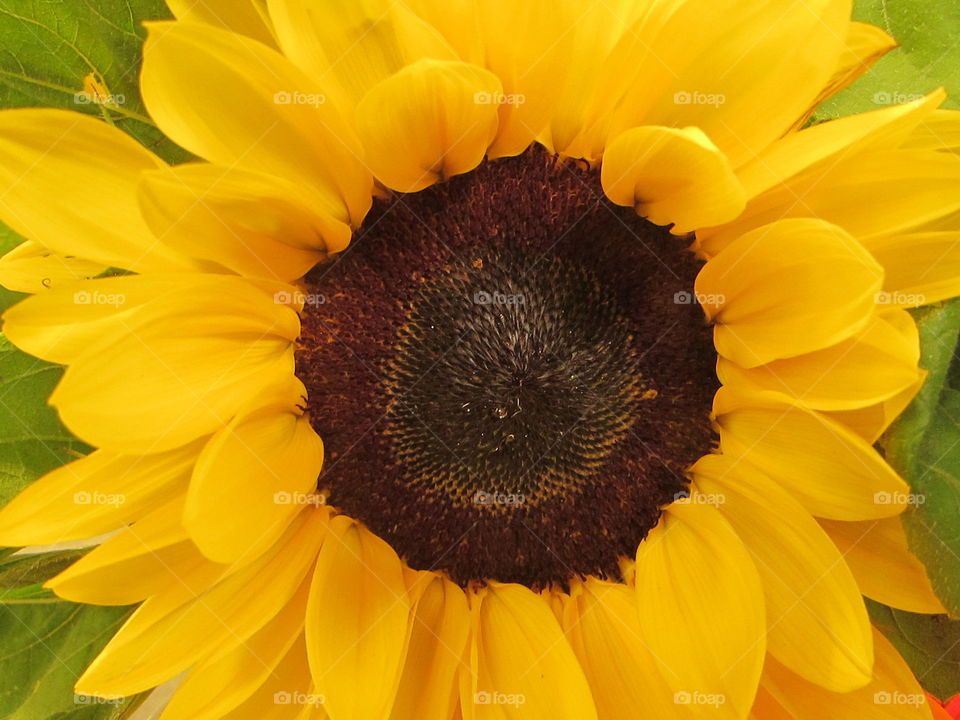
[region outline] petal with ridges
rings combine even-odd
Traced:
[[[457,676],[469,630],[470,618],[466,599],[463,590],[439,574],[429,581],[417,603],[414,611],[412,632],[396,699],[390,716],[391,720],[450,720],[459,697],[457,689]]]
[[[485,588],[471,591],[469,597],[471,605],[472,631],[468,653],[471,659],[470,670],[461,674],[461,705],[465,720],[503,720],[521,715],[559,720],[596,720],[597,714],[586,678],[547,601],[522,585],[490,582]],[[464,694],[470,688],[470,695]]]
[[[306,577],[327,532],[327,508],[306,509],[275,547],[254,562],[212,585],[198,596],[175,587],[166,593],[154,596],[138,608],[76,683],[77,693],[93,695],[131,695],[166,681],[207,656],[245,641],[279,613],[293,597]]]
[[[899,311],[907,322],[893,323],[879,314],[856,336],[831,347],[808,354],[773,362],[747,370],[721,356],[718,360],[717,373],[720,381],[743,392],[780,392],[795,398],[808,407],[823,410],[846,410],[869,406],[889,399],[911,387],[924,376],[919,367],[919,339],[915,324],[907,313]]]
[[[387,716],[396,694],[409,634],[409,603],[400,559],[388,544],[348,517],[339,515],[330,522],[330,533],[317,559],[308,606],[306,633],[310,666],[316,689],[326,697],[326,710],[334,720],[359,720]]]
[[[698,486],[707,495],[718,499],[717,507],[749,550],[762,582],[766,601],[768,630],[767,651],[782,663],[808,680],[836,692],[847,692],[866,685],[871,677],[873,650],[870,622],[856,581],[836,547],[810,514],[788,493],[762,474],[745,465],[733,463],[721,455],[707,455],[690,469]]]
[[[275,42],[267,13],[261,0],[166,0],[168,7],[177,19],[193,22],[204,22],[260,41],[271,46],[275,46]]]
[[[362,163],[362,152],[357,139],[334,102],[328,102],[327,91],[280,54],[252,40],[199,23],[149,23],[141,83],[145,106],[168,137],[192,152],[212,162],[274,174],[293,182],[304,183],[339,199],[337,219],[358,226],[371,204],[371,177]]]
[[[766,648],[766,630],[763,589],[753,562],[739,537],[715,507],[694,501],[669,505],[660,522],[640,544],[637,552],[635,585],[641,633],[668,684],[675,692],[717,698],[717,703],[696,703],[689,706],[700,717],[745,718],[756,693]]]
[[[481,162],[497,131],[498,117],[496,101],[502,89],[498,78],[488,71],[465,63],[423,59],[406,67],[373,87],[357,106],[356,117],[358,132],[365,149],[368,162],[375,176],[388,187],[401,192],[417,192],[435,183],[472,170]]]
[[[268,398],[268,403],[238,416],[212,437],[197,460],[187,495],[183,522],[190,535],[207,557],[227,563],[272,545],[302,508],[303,500],[315,487],[323,461],[323,444],[299,406],[307,393],[298,379],[290,378],[288,397]]]
[[[32,483],[0,510],[0,544],[10,546],[53,544],[92,537],[116,530],[185,491],[193,464],[201,449],[202,441],[159,454],[122,455],[104,450],[97,450],[85,457],[55,469]]]
[[[857,580],[863,594],[886,605],[915,613],[939,614],[947,612],[935,594],[924,566],[910,550],[900,516],[866,521],[849,522],[821,519],[820,523],[836,544]]]
[[[884,293],[880,298],[889,304],[904,307],[913,307],[938,302],[960,295],[960,231],[942,231],[896,235],[865,240],[864,245],[885,269]]]
[[[53,109],[15,109],[0,111],[0,219],[20,234],[61,255],[74,256],[99,264],[134,270],[183,270],[192,267],[189,261],[163,245],[153,236],[141,218],[135,196],[136,184],[141,171],[164,167],[163,162],[122,131],[88,115]]]
[[[635,207],[638,213],[658,225],[674,224],[671,233],[684,234],[703,226],[715,225],[735,218],[745,206],[745,194],[727,159],[701,130],[692,126],[681,129],[646,126],[631,129],[616,137],[606,149],[603,159],[601,174],[604,191],[617,204]]]
[[[690,715],[685,706],[677,703],[677,698],[664,679],[644,641],[637,615],[634,590],[626,585],[589,578],[583,583],[577,583],[571,589],[571,595],[562,597],[562,624],[590,684],[599,719],[605,720],[635,720],[638,707],[643,707],[649,716],[682,720]]]
[[[821,349],[845,340],[861,330],[870,320],[883,280],[883,269],[858,242],[840,228],[815,219],[792,219],[773,223],[748,233],[729,245],[702,268],[695,282],[695,288],[709,320],[715,323],[714,338],[718,353],[747,368]]]
[[[906,505],[909,488],[871,445],[848,429],[823,415],[792,403],[788,397],[772,395],[738,395],[727,388],[721,388],[715,397],[714,408],[722,452],[733,460],[743,460],[756,467],[789,491],[814,515],[843,520],[859,520],[892,516],[901,512]]]

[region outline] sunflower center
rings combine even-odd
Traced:
[[[475,171],[419,193],[378,201],[347,251],[311,272],[296,371],[309,390],[309,416],[325,443],[327,460],[319,483],[330,504],[359,519],[387,541],[415,568],[444,570],[459,584],[493,579],[542,587],[584,575],[618,578],[621,558],[630,556],[659,518],[661,507],[686,490],[685,469],[712,446],[709,407],[716,386],[711,335],[690,295],[698,264],[682,240],[605,200],[595,171],[559,162],[540,148],[520,156],[486,163]]]

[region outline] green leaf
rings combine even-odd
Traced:
[[[0,606],[0,677],[4,678],[0,692],[0,719],[12,720],[117,720],[128,715],[141,699],[101,701],[73,694],[73,685],[86,666],[101,649],[130,613],[130,608],[109,608],[62,603],[28,603]]]
[[[960,330],[960,299],[940,306],[922,309],[915,314],[920,332],[922,352],[921,364],[930,374],[917,397],[884,438],[881,443],[891,464],[910,484],[914,500],[902,518],[911,548],[925,564],[935,590],[946,608],[954,615],[960,615],[960,391],[950,386],[950,371]]]
[[[143,20],[169,18],[169,12],[163,0],[72,0],[68,2],[46,2],[42,0],[0,0],[0,107],[57,107],[100,116],[124,130],[169,161],[183,161],[188,155],[164,137],[147,116],[138,91],[141,47],[144,36]],[[94,95],[84,82],[92,78],[105,92],[107,103],[90,102]]]
[[[53,552],[15,555],[7,558],[0,564],[0,590],[16,589],[26,585],[41,584],[61,572],[85,554],[86,550],[62,550]]]
[[[945,700],[960,691],[960,622],[951,620],[946,615],[921,615],[893,609],[868,600],[867,604],[871,619],[902,655],[924,688],[939,698]]]
[[[881,27],[901,45],[886,55],[862,78],[849,88],[824,102],[814,114],[815,121],[820,121],[871,110],[916,98],[944,85],[951,96],[943,107],[960,107],[960,45],[956,42],[960,34],[960,13],[956,12],[955,0],[856,0],[855,19]]]

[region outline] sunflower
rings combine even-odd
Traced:
[[[944,612],[898,523],[911,492],[873,445],[922,384],[917,328],[906,309],[960,295],[960,117],[939,108],[945,93],[821,124],[807,123],[814,105],[852,82],[895,43],[879,29],[850,20],[850,0],[668,1],[347,0],[170,1],[176,21],[149,23],[141,81],[143,101],[160,129],[199,159],[171,167],[119,130],[90,117],[63,111],[22,109],[0,112],[0,218],[29,239],[0,262],[3,284],[34,294],[5,313],[3,331],[18,348],[67,368],[50,400],[69,429],[97,450],[39,479],[0,512],[0,542],[15,546],[112,535],[48,584],[62,598],[85,603],[140,606],[77,682],[77,692],[107,697],[132,695],[183,675],[162,720],[294,718],[437,720],[518,717],[543,719],[931,717],[923,692],[895,650],[870,625],[862,595],[915,612]]]

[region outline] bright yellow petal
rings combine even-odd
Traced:
[[[312,77],[325,84],[337,86],[343,103],[348,106],[358,103],[371,88],[405,66],[423,58],[453,61],[459,59],[442,35],[402,3],[385,0],[329,0],[319,3],[308,0],[268,0],[268,4],[284,54]]]
[[[753,559],[765,593],[768,629],[767,651],[789,668],[812,682],[837,692],[848,692],[869,683],[873,661],[873,649],[870,622],[857,584],[836,547],[810,514],[788,493],[760,473],[742,464],[734,464],[721,455],[707,455],[691,469],[699,489],[717,501],[717,507],[746,546]]]
[[[872,720],[930,720],[931,715],[924,692],[906,664],[894,648],[879,631],[873,630],[876,653],[873,681],[865,687],[850,693],[832,693],[795,675],[774,660],[769,658],[763,677],[763,687],[795,720],[849,720],[853,718],[868,718]]]
[[[909,549],[900,516],[859,522],[844,522],[821,519],[821,524],[840,550],[855,576],[863,594],[883,604],[910,612],[935,614],[946,612],[933,590],[924,566]]]
[[[416,605],[411,636],[397,695],[390,716],[391,720],[450,720],[458,700],[457,676],[469,630],[470,618],[466,598],[463,590],[445,578],[438,575],[427,585]]]
[[[708,318],[716,324],[714,338],[718,353],[746,368],[756,367],[774,360],[796,356],[836,344],[859,332],[870,320],[883,279],[883,269],[859,243],[838,227],[813,219],[794,219],[773,223],[748,233],[732,243],[703,267],[694,285]]]
[[[496,133],[498,123],[497,100],[503,91],[499,81],[491,72],[464,63],[422,59],[401,70],[373,87],[358,105],[356,115],[358,133],[365,148],[367,160],[375,176],[386,186],[401,192],[417,192],[435,183],[472,170],[481,162]]]
[[[220,720],[325,720],[326,715],[323,709],[324,697],[312,690],[304,640],[302,633],[295,641],[292,647],[262,685],[236,709],[217,719]]]
[[[234,281],[230,294],[222,294],[219,283],[208,283],[169,299],[169,306],[153,308],[137,318],[138,326],[117,337],[107,337],[90,345],[68,368],[49,401],[59,412],[65,424],[80,438],[96,446],[128,452],[160,452],[218,430],[255,396],[293,375],[293,341],[300,332],[296,313],[254,284],[222,276]]]
[[[195,22],[202,22],[256,39],[268,45],[275,46],[275,41],[269,19],[261,0],[166,0],[169,8],[177,19]]]
[[[138,519],[155,507],[183,494],[186,489],[192,467],[201,448],[195,443],[165,453],[141,455],[122,455],[104,450],[97,450],[85,457],[58,468],[32,483],[0,510],[0,544],[10,546],[49,544],[93,537],[118,529],[130,521]]]
[[[885,270],[884,292],[879,298],[886,304],[904,307],[914,307],[941,301],[960,295],[960,231],[943,231],[906,234],[866,240],[864,244]]]
[[[88,115],[53,109],[15,109],[0,111],[0,219],[20,234],[61,255],[79,257],[94,263],[137,271],[188,269],[192,264],[156,240],[141,218],[136,201],[136,184],[141,172],[162,167],[164,163],[125,133]]]
[[[902,146],[906,148],[956,151],[960,146],[960,112],[948,109],[941,109],[930,113],[916,128]]]
[[[897,395],[880,403],[859,409],[843,411],[823,411],[823,415],[849,429],[870,444],[876,443],[883,434],[902,413],[917,394],[922,386],[926,377],[925,373],[918,381]]]
[[[695,127],[679,129],[646,126],[628,130],[614,139],[604,154],[601,175],[605,194],[618,204],[635,207],[638,213],[658,225],[674,224],[671,233],[684,234],[704,226],[715,225],[733,219],[741,212],[745,204],[745,194],[727,159],[701,130]]]
[[[71,256],[66,256],[54,253],[33,240],[26,240],[5,254],[0,259],[0,285],[15,292],[38,293],[65,282],[95,277],[107,270],[106,266]]]
[[[443,36],[462,61],[483,65],[483,49],[479,26],[479,10],[475,0],[406,0],[405,5],[411,9],[422,19]]]
[[[596,720],[597,715],[586,678],[558,622],[546,601],[524,586],[492,582],[470,595],[472,615],[471,657],[470,682],[461,682],[461,706],[465,720],[501,720],[525,716],[555,720]]]
[[[337,199],[275,176],[237,168],[194,163],[166,170],[144,173],[139,190],[139,197],[146,222],[163,242],[192,257],[199,257],[242,275],[289,281],[296,280],[329,254],[343,250],[349,242],[351,230],[347,224],[334,218]]]
[[[167,136],[190,151],[213,162],[273,174],[332,194],[341,201],[336,218],[357,226],[371,205],[371,177],[362,163],[362,149],[335,103],[328,101],[326,90],[279,54],[250,39],[198,23],[152,23],[145,46],[141,85],[145,106]]]
[[[499,103],[499,128],[497,138],[489,152],[491,158],[517,155],[527,148],[547,125],[562,96],[575,27],[584,9],[549,0],[526,0],[522,3],[511,0],[486,0],[478,3],[480,30],[483,41],[486,67],[498,76],[502,84],[504,94]]]
[[[742,460],[756,467],[789,491],[815,516],[845,520],[859,520],[886,517],[900,513],[906,505],[909,488],[870,444],[843,426],[821,414],[794,404],[785,396],[738,396],[723,387],[717,394],[714,407],[722,452],[733,460]]]
[[[635,720],[639,708],[651,717],[681,720],[690,716],[685,706],[676,702],[684,697],[675,695],[664,679],[645,643],[637,616],[635,595],[633,589],[621,583],[608,582],[591,578],[580,584],[575,584],[569,596],[564,596],[563,623],[565,631],[589,682],[600,720]]]
[[[92,695],[131,695],[164,682],[212,653],[233,648],[253,635],[283,609],[307,577],[327,530],[327,508],[306,510],[288,530],[282,541],[256,561],[213,585],[198,596],[174,587],[167,593],[152,597],[139,607],[77,682],[77,692]]]
[[[637,552],[635,586],[642,636],[669,686],[676,692],[702,699],[689,705],[698,717],[746,718],[755,695],[766,648],[766,629],[763,590],[758,572],[742,541],[715,507],[695,500],[690,502],[670,505],[659,523],[640,544]]]
[[[326,708],[334,720],[363,720],[376,717],[387,717],[395,697],[408,641],[410,604],[398,556],[388,544],[348,517],[339,515],[330,522],[330,533],[317,559],[309,601],[306,631],[310,664],[315,686],[326,697]]]
[[[743,392],[775,391],[789,395],[808,407],[823,410],[846,410],[869,406],[889,399],[911,387],[924,376],[919,367],[919,339],[915,323],[905,311],[897,311],[897,322],[891,322],[888,315],[878,315],[856,336],[831,347],[808,354],[773,362],[748,370],[722,357],[718,359],[717,373],[721,382]]]
[[[233,562],[244,556],[255,556],[259,550],[270,546],[282,535],[290,521],[299,513],[316,484],[323,461],[323,444],[299,406],[306,393],[299,380],[293,380],[288,395],[240,415],[212,437],[197,460],[187,495],[184,523],[191,537],[207,557],[220,562]]]
[[[219,720],[224,714],[244,704],[257,689],[269,681],[286,656],[298,642],[301,647],[299,658],[303,665],[299,673],[308,678],[306,657],[302,650],[304,626],[309,583],[305,582],[295,596],[282,608],[278,614],[247,640],[226,653],[206,661],[191,670],[164,710],[160,720]]]

